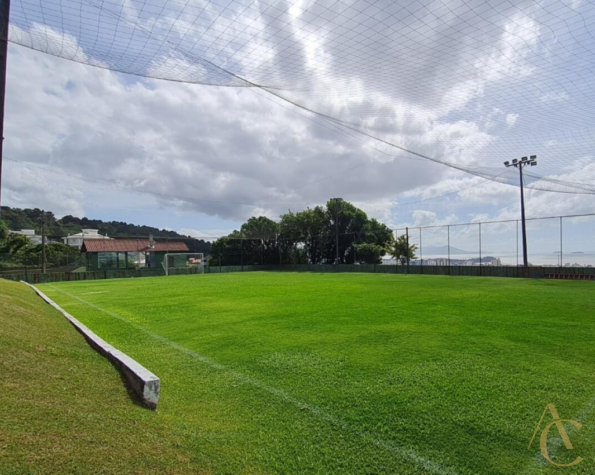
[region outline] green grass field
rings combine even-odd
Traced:
[[[158,412],[145,412],[139,419],[154,418],[167,439],[162,442],[192,456],[179,471],[205,471],[210,473],[365,474],[461,473],[468,474],[595,473],[595,285],[591,282],[365,274],[237,273],[231,274],[79,282],[39,285],[40,289],[109,342],[124,351],[162,378],[162,394]],[[558,468],[546,462],[539,452],[539,433],[530,450],[526,449],[547,403],[554,403],[561,417],[583,423],[579,431],[566,424],[574,450],[566,450],[554,425],[548,445],[553,461],[569,464],[578,455],[585,460],[571,468]],[[548,412],[545,423],[553,421]]]
[[[167,425],[150,411],[134,403],[129,396],[116,369],[104,358],[92,350],[61,314],[45,303],[25,285],[0,278],[0,475],[25,474],[114,474],[157,475],[179,473],[192,464],[194,453],[185,449],[173,425]]]

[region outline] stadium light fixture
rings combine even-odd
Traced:
[[[529,157],[525,156],[520,159],[513,159],[511,163],[507,161],[503,163],[507,167],[516,167],[519,171],[521,200],[522,239],[523,247],[523,263],[524,267],[528,267],[527,243],[525,211],[524,196],[524,191],[523,168],[526,166],[537,166],[537,155],[532,155]]]

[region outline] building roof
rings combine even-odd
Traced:
[[[183,242],[154,242],[154,247],[149,248],[149,240],[145,239],[119,239],[101,240],[93,239],[87,240],[85,239],[82,246],[82,252],[88,252],[92,253],[97,252],[189,252],[187,245]]]
[[[74,234],[70,234],[67,236],[63,237],[63,239],[111,239],[107,236],[105,236],[98,233],[98,230],[87,229],[83,229],[82,232]]]

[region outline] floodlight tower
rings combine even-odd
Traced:
[[[527,244],[526,227],[525,216],[524,193],[523,172],[523,168],[527,166],[537,166],[536,154],[529,157],[525,156],[518,160],[513,158],[512,163],[508,161],[504,162],[505,167],[516,167],[519,171],[520,183],[521,205],[522,233],[523,257],[523,263],[524,267],[528,267]]]

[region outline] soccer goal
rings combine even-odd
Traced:
[[[162,262],[162,263],[166,276],[171,274],[173,275],[177,274],[176,270],[181,269],[189,269],[193,271],[187,273],[204,274],[204,253],[166,253]]]

